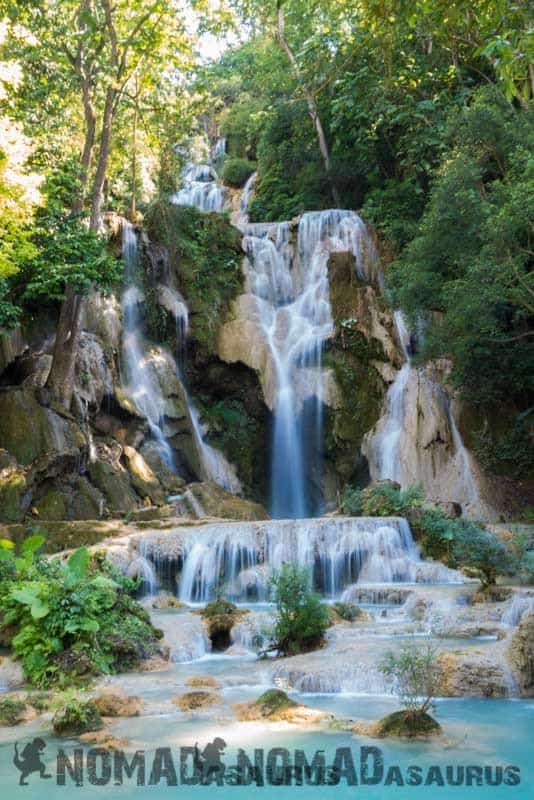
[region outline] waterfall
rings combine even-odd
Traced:
[[[152,560],[159,570],[164,563],[180,561],[181,569],[179,584],[179,598],[185,602],[207,602],[222,590],[225,597],[240,601],[269,599],[269,577],[286,563],[292,563],[307,569],[312,577],[314,588],[329,598],[340,597],[344,591],[350,595],[352,585],[381,584],[396,583],[441,583],[462,582],[462,576],[438,563],[422,561],[407,522],[399,518],[320,518],[304,520],[277,520],[262,522],[208,524],[196,527],[143,535],[141,548],[144,557]]]
[[[161,426],[163,399],[159,383],[145,351],[142,335],[142,326],[139,308],[144,300],[144,295],[138,284],[138,270],[139,264],[137,238],[135,230],[131,223],[124,221],[123,226],[122,256],[125,263],[125,287],[122,297],[123,323],[123,358],[126,374],[125,389],[134,402],[137,408],[146,419],[152,435],[157,443],[162,459],[170,469],[174,469],[173,453],[163,433]]]
[[[219,182],[215,170],[208,164],[191,164],[185,170],[182,177],[183,187],[171,197],[171,202],[177,205],[193,206],[204,212],[223,212],[226,196],[225,190]]]
[[[199,457],[203,479],[214,483],[232,494],[242,494],[242,486],[237,476],[234,468],[227,460],[221,451],[209,445],[204,439],[204,435],[200,423],[197,411],[186,392],[188,407],[196,449]]]
[[[401,436],[404,428],[405,414],[405,393],[412,369],[410,358],[410,337],[401,311],[394,311],[394,318],[398,340],[401,346],[404,362],[389,390],[386,397],[386,406],[384,423],[381,430],[376,435],[374,443],[374,451],[376,455],[376,466],[372,476],[381,479],[389,479],[405,485],[401,448]]]
[[[247,180],[243,188],[239,203],[239,209],[234,218],[232,223],[239,227],[247,225],[249,221],[248,211],[251,199],[253,195],[258,177],[258,173],[254,172]]]
[[[256,297],[259,324],[271,358],[274,421],[271,470],[271,513],[276,518],[298,518],[316,514],[321,507],[315,487],[321,484],[322,411],[324,394],[322,360],[324,341],[334,333],[329,299],[328,262],[331,252],[348,251],[354,255],[358,274],[365,277],[371,249],[366,229],[361,219],[352,211],[334,209],[303,214],[298,224],[296,252],[292,251],[289,223],[243,225],[243,247],[249,258],[250,270],[247,277],[251,293]]]

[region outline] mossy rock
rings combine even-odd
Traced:
[[[254,703],[261,709],[262,716],[268,717],[277,714],[286,709],[296,707],[297,705],[285,692],[275,689],[271,689],[263,693]]]
[[[139,505],[139,498],[132,489],[129,477],[127,473],[102,460],[97,460],[89,464],[88,471],[91,481],[104,495],[109,511],[113,514],[123,514],[133,511]]]
[[[237,613],[239,610],[237,606],[230,601],[223,599],[217,599],[207,604],[200,612],[203,617],[210,618],[222,615],[231,615]]]
[[[36,508],[40,518],[44,520],[58,521],[67,518],[67,504],[66,499],[62,492],[58,490],[50,490],[36,504]]]
[[[56,450],[61,451],[85,447],[85,437],[74,421],[58,414],[51,409],[43,406],[37,401],[34,391],[29,386],[0,392],[0,440],[7,451],[16,458],[19,464],[28,465],[46,452]]]
[[[70,701],[56,712],[53,718],[52,722],[54,733],[60,736],[76,736],[88,732],[101,730],[104,726],[103,722],[94,701]]]
[[[134,696],[127,696],[110,692],[106,692],[94,698],[94,704],[99,714],[104,717],[135,717],[140,715],[143,703],[140,697]]]
[[[10,523],[20,522],[24,516],[24,512],[22,506],[23,497],[27,489],[27,482],[24,470],[16,467],[8,467],[0,472],[0,521]]]
[[[379,721],[377,730],[377,734],[381,737],[424,738],[439,735],[442,731],[441,727],[437,721],[426,712],[403,710],[391,714]]]
[[[0,726],[14,726],[29,719],[28,712],[28,705],[25,700],[17,696],[6,695],[0,698]]]

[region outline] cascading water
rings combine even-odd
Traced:
[[[222,589],[225,596],[238,600],[256,599],[265,600],[269,595],[269,577],[285,563],[293,563],[308,569],[313,578],[314,587],[328,597],[339,597],[354,584],[420,583],[461,582],[462,576],[438,563],[422,561],[406,521],[398,518],[322,518],[313,520],[282,520],[259,523],[223,523],[207,525],[194,529],[167,531],[164,537],[157,533],[143,535],[141,548],[143,556],[152,560],[160,570],[163,563],[180,562],[179,597],[186,602],[208,602]]]
[[[170,199],[173,204],[180,205],[193,206],[204,212],[223,212],[226,199],[225,189],[218,181],[217,174],[210,164],[191,164],[185,170],[182,176],[183,187]]]
[[[239,209],[232,221],[238,227],[240,227],[248,224],[249,220],[248,210],[258,177],[258,173],[254,171],[247,180],[243,188],[239,203]]]
[[[398,339],[404,358],[404,362],[387,394],[385,420],[382,430],[378,433],[374,444],[376,456],[376,466],[371,470],[377,472],[371,476],[396,481],[402,485],[405,483],[402,463],[401,436],[404,428],[405,406],[405,392],[412,368],[410,360],[410,337],[401,311],[395,311],[394,316]]]
[[[331,252],[348,251],[354,255],[358,273],[364,277],[372,248],[363,222],[354,212],[338,209],[303,214],[298,225],[296,252],[292,252],[289,223],[243,225],[243,246],[251,264],[248,279],[249,289],[256,298],[259,324],[271,358],[274,423],[271,472],[271,513],[276,518],[300,518],[316,514],[320,509],[322,429],[322,408],[324,396],[322,353],[325,340],[332,334],[333,328],[329,298],[328,262]]]
[[[123,322],[123,359],[126,375],[125,388],[139,410],[147,420],[151,432],[158,445],[161,457],[170,469],[174,469],[173,453],[163,433],[161,426],[163,399],[160,386],[145,351],[142,335],[142,328],[139,308],[143,301],[143,293],[138,284],[138,247],[135,229],[128,221],[123,222],[122,256],[125,263],[125,288],[122,298]]]

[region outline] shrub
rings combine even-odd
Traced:
[[[320,601],[319,596],[309,590],[309,575],[307,570],[290,565],[284,565],[271,581],[275,594],[277,613],[273,631],[273,646],[281,655],[290,655],[311,650],[321,645],[329,622],[328,608]]]
[[[287,708],[293,707],[297,705],[286,693],[280,690],[270,689],[263,693],[255,702],[255,704],[261,707],[262,715],[267,717],[272,715]]]
[[[157,651],[159,632],[152,627],[148,613],[130,596],[136,589],[136,583],[125,578],[104,562],[92,561],[86,548],[80,548],[63,564],[60,559],[44,560],[36,555],[44,540],[44,536],[32,535],[25,540],[18,555],[10,548],[0,547],[0,558],[3,564],[11,563],[14,572],[0,580],[0,629],[13,629],[12,648],[15,656],[21,659],[26,678],[36,686],[67,685],[99,673],[110,673],[130,668]]]
[[[221,176],[223,181],[231,186],[239,188],[243,186],[255,170],[256,166],[254,163],[244,158],[232,157],[225,160]]]
[[[440,678],[440,671],[437,661],[437,650],[430,645],[419,647],[412,645],[405,645],[399,652],[388,651],[378,666],[381,672],[394,680],[402,707],[413,713],[427,713],[433,706],[433,700],[438,693]]]
[[[353,487],[347,486],[344,491],[341,501],[341,509],[343,513],[349,516],[360,516],[362,512],[361,490]]]

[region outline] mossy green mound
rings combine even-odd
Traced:
[[[95,704],[91,701],[82,701],[74,700],[67,703],[55,713],[52,724],[54,732],[60,736],[77,736],[84,733],[92,731],[97,731],[103,729],[103,722]]]
[[[254,703],[261,708],[262,715],[267,717],[278,713],[288,708],[296,707],[297,705],[286,693],[280,690],[272,689],[263,693]]]
[[[438,722],[426,712],[404,710],[390,714],[379,722],[378,727],[378,735],[382,737],[390,737],[413,738],[434,736],[440,734],[442,730]]]

